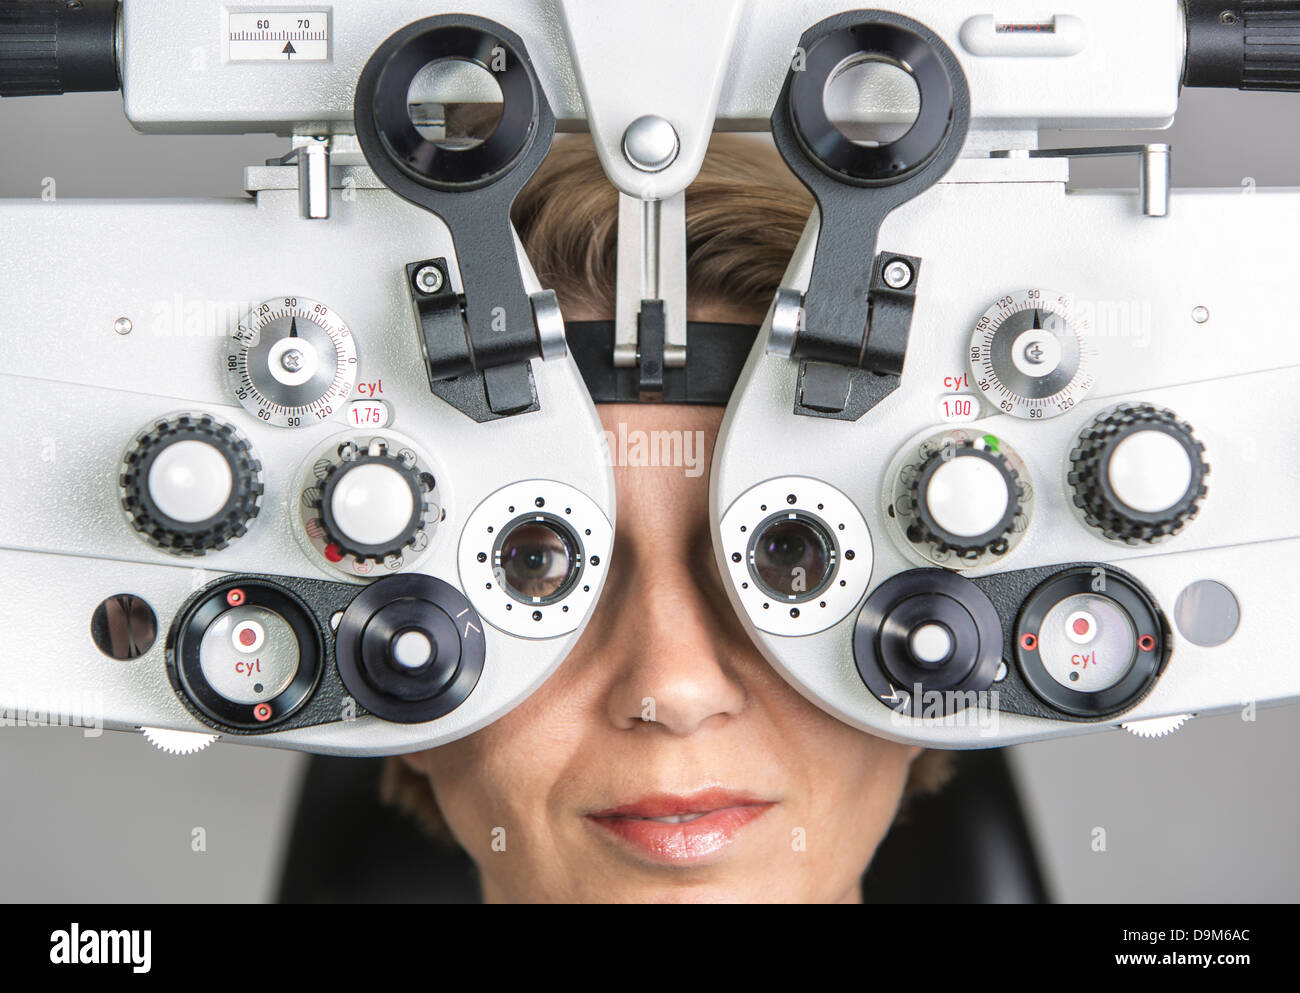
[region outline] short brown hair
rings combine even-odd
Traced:
[[[713,137],[699,174],[686,193],[687,278],[689,299],[729,305],[749,314],[762,314],[778,287],[814,204],[809,193],[788,171],[771,145],[760,137],[719,133]],[[540,169],[519,196],[512,211],[516,228],[542,285],[556,292],[562,313],[584,312],[613,317],[616,281],[618,192],[607,180],[589,137],[573,135],[558,138]],[[438,837],[451,840],[427,780],[395,757],[387,761],[381,787],[384,799],[407,811]],[[950,777],[950,753],[926,750],[912,763],[904,797],[936,791]]]

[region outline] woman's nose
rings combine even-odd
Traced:
[[[730,626],[712,614],[713,602],[693,581],[686,568],[673,577],[641,573],[637,587],[619,598],[608,660],[617,663],[617,674],[607,700],[608,717],[617,727],[625,729],[649,723],[674,735],[689,735],[709,723],[740,714],[746,703],[746,689],[734,668],[727,663]]]

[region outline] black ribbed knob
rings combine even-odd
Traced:
[[[1023,489],[1017,472],[1001,454],[968,442],[944,449],[930,456],[916,474],[911,486],[911,496],[917,519],[908,532],[908,539],[918,544],[928,542],[942,550],[953,552],[964,558],[974,558],[989,552],[1005,553],[1020,506]]]
[[[0,97],[59,94],[67,92],[113,91],[119,88],[117,49],[118,0],[0,0]]]
[[[1185,0],[1188,36],[1184,80],[1186,86],[1271,91],[1300,91],[1300,3],[1295,0]]]
[[[262,466],[253,454],[249,442],[233,427],[205,413],[184,413],[154,423],[136,438],[125,455],[119,479],[122,507],[132,524],[151,544],[176,555],[199,555],[222,548],[247,532],[248,525],[258,512],[263,491]]]
[[[1146,404],[1125,404],[1099,415],[1080,435],[1071,453],[1068,480],[1074,491],[1074,504],[1082,510],[1087,523],[1110,539],[1131,544],[1152,543],[1179,532],[1197,514],[1206,490],[1204,481],[1209,472],[1202,443],[1197,440],[1189,425],[1179,420],[1172,411]]]
[[[348,555],[360,560],[384,561],[387,557],[400,554],[408,547],[422,547],[426,537],[423,532],[430,509],[429,496],[434,486],[434,477],[420,469],[414,454],[406,449],[393,453],[383,441],[374,440],[365,450],[350,442],[340,447],[338,461],[330,460],[324,466],[320,486],[309,491],[329,541],[325,554],[333,560],[335,555]]]

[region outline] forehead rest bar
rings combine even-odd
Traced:
[[[642,400],[640,388],[640,369],[636,366],[618,366],[614,364],[615,326],[613,321],[565,322],[568,345],[595,403],[635,403],[642,402],[725,406],[729,401],[759,330],[756,326],[705,322],[687,322],[688,344],[686,366],[663,368],[663,398],[650,401]]]

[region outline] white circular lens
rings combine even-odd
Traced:
[[[229,462],[215,446],[199,440],[184,440],[172,444],[161,451],[150,468],[147,482],[149,494],[159,511],[171,519],[184,523],[197,523],[215,517],[228,502],[233,488],[233,477]]]
[[[924,498],[935,523],[949,534],[964,538],[976,537],[994,531],[1006,515],[1009,496],[1005,481],[996,467],[985,459],[973,456],[957,456],[946,461],[931,475]]]
[[[386,545],[400,537],[412,518],[415,508],[414,498],[410,486],[397,470],[381,464],[370,464],[342,470],[343,474],[332,494],[331,509],[335,523],[344,537],[363,545],[373,546]]]
[[[947,628],[941,625],[932,623],[919,626],[912,632],[909,642],[910,651],[916,659],[924,663],[937,664],[949,656],[953,647],[953,639]]]
[[[1064,598],[1049,610],[1040,625],[1038,652],[1043,665],[1050,676],[1061,685],[1081,693],[1100,692],[1118,684],[1129,671],[1136,657],[1137,634],[1128,613],[1110,599],[1085,593]],[[1086,624],[1090,633],[1089,637],[1080,636]]]
[[[403,633],[394,639],[391,649],[393,659],[401,666],[412,669],[420,668],[428,662],[433,653],[433,647],[429,638],[421,632],[412,630]]]
[[[243,704],[252,704],[273,699],[286,689],[298,673],[300,658],[299,643],[291,625],[284,617],[266,608],[243,605],[223,612],[204,631],[199,648],[199,662],[204,678],[215,692],[227,700]],[[251,628],[261,638],[255,650],[242,642]]]
[[[1159,430],[1141,430],[1121,440],[1112,453],[1107,470],[1110,485],[1118,500],[1135,511],[1152,514],[1167,511],[1179,503],[1187,493],[1192,481],[1193,467],[1188,451],[1171,435]]]

